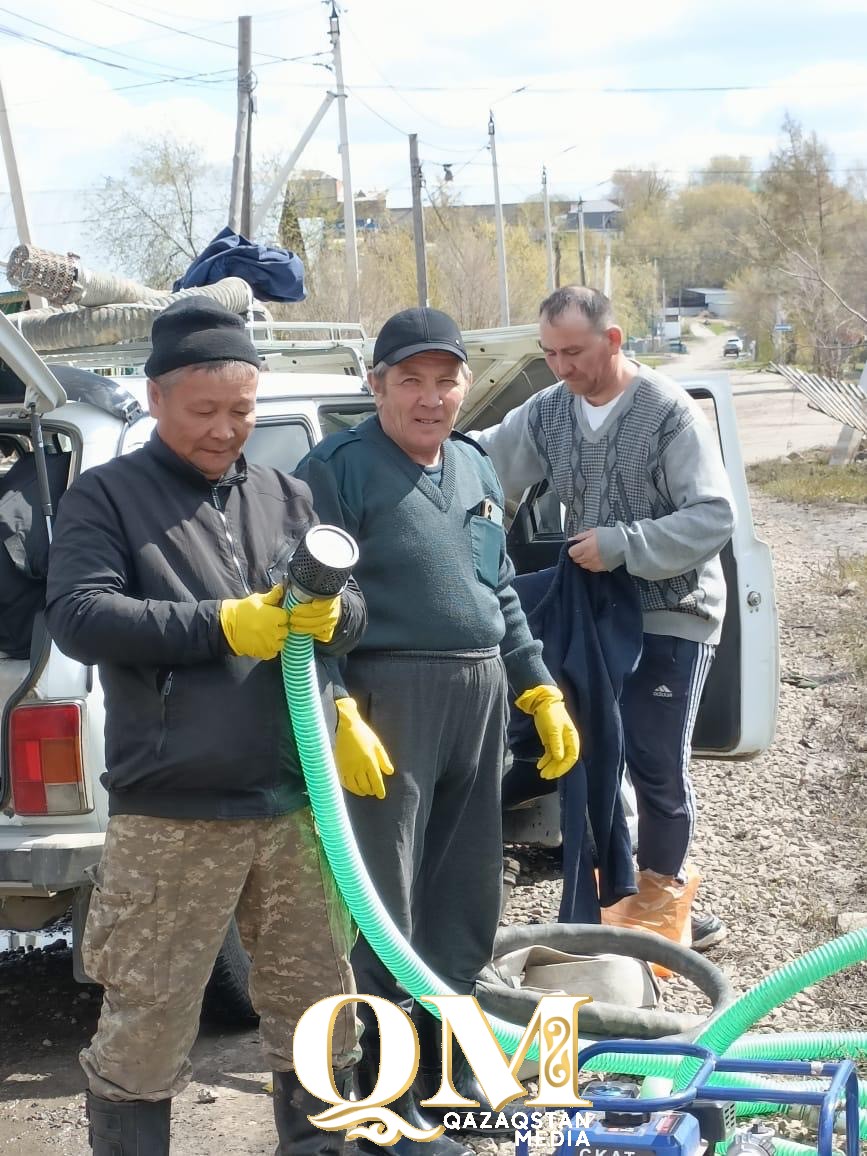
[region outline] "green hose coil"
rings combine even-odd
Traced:
[[[355,922],[381,961],[416,1000],[427,994],[453,994],[445,983],[420,959],[402,937],[371,884],[354,839],[336,769],[321,704],[311,636],[289,633],[281,655],[283,684],[317,830],[338,887]],[[821,946],[767,976],[713,1021],[694,1041],[717,1054],[751,1059],[867,1057],[867,1033],[796,1033],[780,1036],[738,1038],[765,1015],[813,983],[867,958],[867,929],[859,929]],[[585,1069],[673,1079],[676,1090],[685,1087],[697,1067],[695,1060],[614,1053],[589,1060]],[[495,1037],[508,1055],[514,1055],[524,1034],[521,1028],[494,1017],[488,1017]],[[816,1150],[786,1141],[777,1141],[778,1156],[800,1156]],[[768,1103],[743,1105],[746,1114],[779,1113],[782,1107],[769,1099]],[[744,1087],[768,1087],[761,1077],[742,1076]],[[867,1111],[860,1111],[860,1135],[867,1140]],[[859,1103],[867,1105],[867,1084],[859,1084]],[[538,1046],[533,1042],[525,1058],[539,1059]],[[284,605],[290,609],[298,602],[289,592]],[[438,1017],[438,1009],[425,1003],[429,1012]],[[736,1082],[728,1074],[720,1082]],[[590,1042],[578,1040],[579,1049]]]
[[[695,1043],[705,1046],[718,1055],[724,1055],[735,1040],[769,1012],[816,982],[867,959],[867,928],[856,930],[817,947],[773,972],[744,994],[696,1037]],[[681,1070],[675,1078],[675,1089],[685,1087],[696,1068],[694,1061],[684,1061]]]

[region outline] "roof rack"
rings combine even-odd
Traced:
[[[361,324],[337,322],[315,322],[249,321],[246,327],[258,351],[273,371],[333,372],[366,378],[367,370],[363,356],[363,349],[367,336]],[[141,371],[152,347],[147,340],[114,344],[43,352],[40,357],[49,364],[62,363],[92,370],[112,377]]]

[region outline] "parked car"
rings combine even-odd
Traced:
[[[667,347],[670,352],[684,354],[688,352],[687,344],[683,340],[676,338],[668,339]]]
[[[738,358],[743,350],[743,343],[740,337],[736,336],[728,337],[724,346],[723,356],[733,355]]]
[[[143,345],[51,355],[48,366],[0,314],[0,504],[10,499],[22,506],[40,558],[27,557],[28,534],[7,540],[0,558],[0,629],[5,622],[8,636],[0,650],[0,926],[25,932],[46,927],[73,905],[73,963],[78,980],[86,981],[78,951],[92,885],[85,870],[99,860],[107,821],[107,795],[99,780],[104,770],[104,707],[98,671],[65,657],[50,640],[42,616],[47,513],[39,496],[39,458],[45,464],[54,507],[65,488],[83,471],[142,446],[152,434],[153,420],[147,415],[142,364],[149,350]],[[716,424],[737,507],[736,533],[722,555],[729,596],[722,641],[703,696],[695,734],[695,752],[703,757],[746,758],[768,747],[774,733],[778,683],[777,624],[770,553],[755,537],[730,391],[717,380],[684,384],[705,405]],[[251,460],[291,471],[309,448],[327,434],[356,424],[375,409],[362,373],[372,346],[363,339],[308,341],[282,339],[267,325],[252,328],[269,370],[260,377],[256,427],[245,450]],[[532,325],[463,334],[475,379],[464,404],[462,428],[485,428],[552,381]],[[560,505],[544,484],[530,489],[510,520],[509,547],[520,572],[551,565],[564,540]],[[559,843],[559,800],[535,774],[525,790],[510,786],[504,820],[508,842]],[[214,969],[212,997],[240,1021],[250,1017],[245,978],[249,963],[233,926]],[[82,365],[117,371],[115,378],[88,372]],[[62,357],[78,361],[76,366],[59,364]]]

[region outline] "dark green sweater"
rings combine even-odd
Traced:
[[[443,445],[443,475],[440,487],[384,433],[375,415],[353,429],[326,437],[300,464],[295,474],[311,487],[314,509],[323,523],[343,526],[359,543],[360,559],[354,573],[368,605],[368,627],[357,648],[357,652],[385,650],[455,652],[500,647],[514,695],[538,685],[554,683],[541,658],[541,644],[532,638],[512,582],[515,571],[507,554],[502,519],[504,497],[491,462],[475,444],[455,434]],[[494,506],[494,519],[477,513],[487,501]]]

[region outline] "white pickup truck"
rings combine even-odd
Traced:
[[[73,906],[73,947],[83,926],[90,886],[87,870],[99,860],[107,818],[107,797],[99,779],[104,770],[104,711],[98,671],[62,656],[47,634],[41,612],[50,515],[44,500],[47,487],[53,504],[80,472],[141,446],[154,426],[146,411],[142,364],[148,351],[145,345],[75,352],[64,367],[59,354],[41,360],[4,316],[0,315],[0,535],[0,825],[0,927],[23,931],[44,928]],[[696,753],[706,757],[748,758],[767,748],[774,734],[778,687],[777,623],[770,551],[755,538],[730,391],[717,379],[685,385],[703,404],[717,429],[738,508],[735,535],[722,555],[729,596],[722,641],[702,702],[695,738]],[[271,371],[261,376],[255,429],[246,452],[254,460],[291,471],[310,446],[328,433],[356,423],[374,408],[362,374],[369,345],[360,332],[353,339],[295,340],[290,326],[256,324],[250,327]],[[475,379],[461,418],[466,430],[488,425],[552,380],[538,347],[535,326],[465,333]],[[512,519],[509,543],[519,571],[551,565],[562,540],[559,506],[541,486],[530,491]],[[557,795],[513,799],[504,817],[508,841],[554,843],[558,837]],[[245,991],[246,962],[236,934],[231,932],[214,972],[228,1011],[241,1018],[250,1014]],[[77,978],[86,980],[74,951]],[[107,378],[86,371],[98,366]]]

